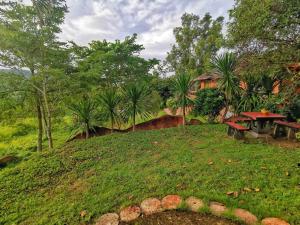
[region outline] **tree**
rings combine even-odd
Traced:
[[[158,64],[158,60],[154,59],[146,60],[139,55],[144,48],[142,45],[136,43],[137,35],[135,34],[130,37],[126,37],[124,41],[117,40],[114,42],[109,42],[105,40],[101,41],[92,41],[89,45],[89,47],[82,47],[79,51],[83,60],[79,61],[79,73],[83,76],[87,78],[96,85],[107,86],[107,85],[119,87],[128,82],[138,82],[148,80],[151,76],[150,72],[154,66]]]
[[[182,74],[176,76],[174,83],[175,97],[177,101],[177,105],[180,106],[181,106],[183,114],[183,125],[187,124],[186,123],[186,109],[189,104],[190,106],[191,100],[189,96],[189,95],[192,84],[192,80],[190,75]]]
[[[82,98],[75,102],[69,104],[69,109],[77,116],[76,121],[76,125],[78,126],[78,130],[79,130],[83,129],[86,135],[87,140],[90,136],[90,131],[97,120],[97,108],[95,103],[91,98],[87,96],[83,96]]]
[[[198,15],[190,14],[186,13],[181,17],[182,23],[181,27],[176,27],[173,32],[177,43],[172,46],[172,50],[167,54],[166,62],[169,66],[171,71],[173,71],[177,74],[185,73],[189,74],[193,77],[197,76],[202,73],[207,71],[209,68],[210,59],[215,56],[218,50],[223,46],[223,41],[222,28],[224,17],[219,17],[214,21],[208,12],[202,19]]]
[[[228,26],[228,44],[238,55],[239,60],[240,74],[250,74],[258,76],[265,74],[274,78],[281,80],[286,78],[286,68],[287,64],[299,62],[300,58],[299,39],[300,35],[299,24],[299,0],[293,0],[286,1],[278,0],[235,0],[234,8],[230,12],[230,22]]]
[[[119,116],[118,109],[118,107],[121,101],[121,97],[117,91],[117,90],[113,88],[109,88],[109,89],[104,90],[99,97],[99,101],[100,105],[102,108],[106,118],[110,118],[109,119],[111,123],[111,131],[113,134],[114,125],[117,120]]]
[[[221,75],[221,78],[218,85],[219,90],[224,94],[225,98],[225,111],[223,119],[224,119],[228,111],[229,105],[232,104],[237,103],[234,101],[235,97],[239,96],[239,81],[237,77],[234,73],[236,62],[235,56],[231,53],[226,53],[215,57],[212,60],[212,66],[216,71],[218,73]]]
[[[196,94],[196,99],[194,100],[195,104],[194,106],[194,110],[193,110],[196,115],[199,115],[208,116],[208,122],[213,122],[218,115],[221,110],[224,106],[224,97],[222,93],[217,89],[201,89],[203,90],[199,90]]]
[[[123,88],[124,104],[123,118],[127,119],[128,118],[132,119],[133,127],[132,125],[132,130],[135,131],[136,119],[137,115],[139,115],[143,117],[145,117],[149,116],[151,110],[147,110],[147,102],[145,102],[146,97],[150,94],[146,87],[142,84],[136,83],[132,83],[130,84],[129,84]]]
[[[61,0],[50,1],[50,0],[38,0],[32,1],[32,5],[25,5],[19,2],[3,1],[0,4],[0,63],[2,66],[21,69],[26,68],[30,71],[30,78],[26,80],[30,83],[32,95],[30,97],[35,100],[36,107],[35,107],[38,123],[38,136],[37,149],[42,150],[43,118],[43,112],[47,112],[47,134],[49,142],[49,148],[52,148],[51,125],[51,118],[47,95],[47,88],[45,79],[42,79],[41,72],[51,69],[53,60],[49,62],[49,53],[61,48],[56,36],[60,31],[60,25],[63,21],[66,10],[65,1]]]

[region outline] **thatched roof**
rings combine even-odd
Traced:
[[[198,81],[209,80],[217,80],[221,78],[221,76],[215,72],[210,72],[205,73],[194,79],[194,81]]]

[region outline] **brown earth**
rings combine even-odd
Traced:
[[[182,120],[183,120],[181,116],[175,116],[165,115],[158,118],[153,119],[136,125],[135,128],[137,131],[142,130],[155,130],[174,127],[178,127],[178,126],[182,125]],[[99,136],[103,136],[109,134],[111,134],[111,129],[104,127],[94,127],[94,128],[90,130],[90,137]],[[85,139],[85,132],[78,134],[74,137],[69,140],[70,141],[71,141],[75,139]],[[188,125],[198,125],[202,122],[198,121],[200,120],[192,119],[189,123]],[[114,129],[114,132],[122,133],[126,132],[130,132],[132,130],[132,126],[129,129],[123,130]]]
[[[235,222],[210,215],[203,215],[198,213],[192,212],[167,211],[165,212],[159,213],[148,216],[143,216],[136,220],[129,223],[121,222],[120,225],[239,225],[240,223]]]

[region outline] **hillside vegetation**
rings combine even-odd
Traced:
[[[187,197],[192,195],[207,200],[214,200],[225,203],[229,206],[247,209],[260,217],[273,216],[285,219],[293,225],[300,221],[299,168],[300,149],[286,149],[260,143],[246,143],[228,138],[223,125],[203,125],[189,127],[121,134],[116,134],[68,143],[58,149],[41,153],[35,153],[19,162],[0,170],[0,224],[82,224],[89,223],[102,214],[108,212],[118,210],[122,207],[140,202],[144,199],[151,196],[160,197],[174,193]],[[225,194],[230,191],[239,191],[239,196],[235,198]],[[79,213],[86,209],[87,215],[81,217]],[[253,189],[251,192],[241,191],[245,188]],[[259,191],[255,192],[256,187]]]

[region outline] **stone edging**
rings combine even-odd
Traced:
[[[167,195],[161,200],[154,198],[148,198],[141,202],[140,206],[135,206],[137,205],[127,207],[121,210],[119,214],[115,213],[108,213],[103,215],[96,221],[95,225],[118,225],[120,221],[128,222],[133,221],[140,217],[142,214],[149,215],[157,213],[168,210],[175,210],[179,208],[184,203],[189,211],[198,212],[203,208],[207,206],[205,204],[202,200],[195,197],[189,197],[184,201],[180,196],[176,195]],[[281,219],[277,218],[266,218],[261,221],[259,221],[257,217],[250,212],[243,209],[238,208],[233,210],[233,214],[234,216],[248,225],[254,225],[258,224],[267,225],[290,225],[289,223]],[[230,211],[224,204],[216,202],[210,202],[208,207],[211,213],[216,216],[221,216]]]

